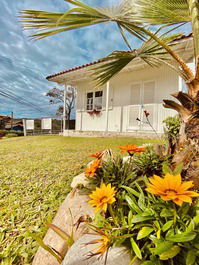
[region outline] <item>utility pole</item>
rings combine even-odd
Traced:
[[[63,135],[66,127],[66,91],[67,87],[65,83],[64,92],[64,99],[63,114]]]
[[[11,113],[11,131],[13,128],[13,110]]]

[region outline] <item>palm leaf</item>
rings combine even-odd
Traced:
[[[77,29],[90,26],[97,24],[113,21],[120,23],[122,21],[128,21],[128,15],[123,7],[123,3],[115,6],[110,7],[98,8],[92,8],[78,1],[74,0],[69,0],[65,1],[68,2],[76,6],[76,7],[72,9],[65,13],[57,13],[41,11],[31,10],[25,10],[21,11],[21,20],[25,29],[35,29],[37,32],[30,37],[35,39],[39,39],[57,34],[61,32],[66,31]],[[142,29],[143,25],[134,18],[134,23],[131,17],[132,30],[132,34],[141,39],[142,40],[146,39],[146,33]]]
[[[129,0],[125,0],[126,4],[126,9],[130,10],[133,9],[137,11],[137,18],[139,22],[142,22],[155,25],[166,24],[170,23],[172,24],[176,24],[184,22],[190,22],[191,18],[188,5],[187,0],[139,0],[135,1]]]
[[[182,59],[173,51],[170,48],[163,39],[150,31],[146,26],[152,24],[158,24],[162,23],[169,26],[177,23],[179,26],[191,20],[189,15],[188,17],[187,8],[188,6],[186,0],[139,0],[135,1],[129,0],[123,0],[121,4],[110,7],[98,8],[93,8],[82,3],[76,0],[65,0],[75,6],[75,7],[65,13],[54,13],[42,11],[26,10],[21,12],[21,17],[25,28],[34,29],[38,32],[32,35],[32,38],[39,39],[57,34],[66,31],[87,27],[93,25],[112,21],[116,22],[124,40],[130,49],[131,48],[125,37],[123,30],[127,30],[131,34],[143,41],[146,41],[149,35],[153,40],[153,46],[156,41],[159,48],[164,48],[166,52],[170,54],[182,69],[186,78],[191,80],[193,78],[193,74]],[[151,65],[155,65],[165,59],[152,48],[153,52],[147,48],[151,46],[151,42],[147,41],[146,46],[141,46],[139,57],[142,53],[142,60]],[[123,56],[117,59],[115,57],[115,53],[112,54],[109,59],[116,61],[119,59],[120,65],[115,68],[117,73],[137,55],[134,51],[132,53],[124,56],[124,54],[119,54]],[[105,72],[107,69],[107,77],[112,76],[109,69],[113,69],[114,62],[109,62],[110,65],[102,65]],[[116,57],[119,56],[118,52]]]
[[[174,64],[167,52],[155,41],[151,38],[144,42],[143,44],[138,50],[126,51],[116,51],[112,53],[106,57],[102,59],[103,63],[96,67],[92,69],[94,78],[99,86],[103,85],[123,69],[131,62],[136,58],[140,58],[144,62],[153,67],[156,67],[162,64],[166,64],[174,70],[185,79],[187,78],[185,74],[177,64]],[[170,46],[177,45],[173,41],[178,35],[176,34],[171,36],[161,38],[164,42]]]

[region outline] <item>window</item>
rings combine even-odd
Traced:
[[[155,103],[155,82],[153,81],[143,81],[145,82],[136,83],[132,84],[131,87],[131,99],[130,104],[132,105],[149,104]]]
[[[141,84],[139,83],[135,83],[137,84],[133,84],[131,87],[131,105],[136,105],[141,104]]]
[[[155,82],[153,81],[146,81],[145,83],[144,81],[143,96],[143,103],[146,104],[150,104],[155,103]]]
[[[86,110],[93,110],[93,92],[89,92],[88,94],[87,92],[87,101]]]
[[[102,108],[102,101],[103,91],[96,91],[95,94],[95,100],[94,109],[99,110],[103,109]]]
[[[94,92],[89,92],[87,93],[86,106],[86,110],[91,111],[95,109],[96,110],[101,110],[102,108],[102,103],[103,91],[98,91]]]

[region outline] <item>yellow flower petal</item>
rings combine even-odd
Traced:
[[[114,197],[116,192],[114,188],[110,186],[112,185],[110,184],[107,185],[107,187],[104,183],[102,184],[101,184],[100,188],[97,187],[95,191],[91,192],[93,193],[88,196],[93,200],[89,201],[89,202],[92,206],[96,207],[96,209],[97,211],[101,209],[106,212],[107,210],[108,204],[111,204],[115,202],[115,197]]]
[[[194,186],[192,181],[190,181],[182,183],[181,176],[182,175],[175,175],[175,176],[168,173],[164,176],[164,178],[157,176],[156,175],[148,180],[152,183],[147,183],[147,187],[146,190],[151,193],[157,195],[161,196],[162,199],[166,201],[172,200],[175,204],[182,205],[184,201],[185,202],[191,203],[192,201],[191,197],[198,197],[199,195],[199,194],[193,191],[189,191],[188,189]]]

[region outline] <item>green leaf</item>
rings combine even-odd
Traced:
[[[172,236],[167,236],[166,239],[173,242],[188,242],[192,240],[196,237],[196,233],[194,232],[182,232],[184,233],[174,235]]]
[[[169,164],[164,163],[162,167],[162,170],[165,175],[168,173],[170,174],[174,174],[173,173],[171,169],[168,165]]]
[[[190,232],[194,230],[195,228],[195,224],[193,219],[192,219],[189,224],[187,228],[186,227],[186,232]]]
[[[174,175],[182,174],[181,173],[184,167],[183,163],[179,163],[175,168],[173,172]]]
[[[195,224],[199,224],[199,215],[198,215],[193,218],[195,219],[193,219]]]
[[[134,252],[136,256],[140,259],[142,259],[142,256],[141,251],[137,244],[132,237],[131,239],[130,237],[131,244]]]
[[[161,212],[160,215],[162,217],[173,217],[173,211],[169,209],[164,208]]]
[[[132,223],[137,223],[149,220],[153,220],[154,218],[154,216],[146,216],[138,215],[134,215],[132,221]]]
[[[137,239],[138,240],[139,240],[148,236],[154,229],[150,227],[144,227],[138,232]]]
[[[68,235],[68,234],[58,227],[56,225],[52,224],[48,224],[49,227],[63,239],[65,240],[69,248],[70,247],[72,246],[74,242],[73,237]]]
[[[144,211],[146,207],[145,202],[145,198],[144,193],[141,193],[138,200],[138,205],[140,208],[141,209]]]
[[[124,188],[128,193],[133,195],[139,198],[140,194],[138,192],[131,188],[123,185],[122,184],[121,188]]]
[[[144,261],[144,262],[140,264],[142,265],[154,265],[154,262],[150,261]]]
[[[141,210],[133,200],[127,195],[126,194],[125,198],[130,208],[139,214],[143,213],[142,212]]]
[[[161,241],[158,243],[156,243],[156,248],[152,248],[150,249],[152,253],[156,255],[160,255],[165,252],[169,249],[173,247],[173,243],[168,241]]]
[[[163,225],[162,230],[164,232],[168,230],[173,224],[173,220],[169,221]]]
[[[29,237],[30,236],[37,241],[37,242],[41,247],[47,251],[53,256],[57,259],[57,260],[61,265],[61,263],[63,259],[60,254],[56,252],[50,247],[45,244],[41,238],[31,233],[28,233]]]
[[[128,225],[131,226],[132,224],[132,220],[133,216],[132,211],[129,211],[128,216]]]
[[[186,261],[186,265],[194,265],[195,264],[196,256],[196,252],[193,250],[189,250],[187,254]]]
[[[160,258],[160,260],[166,260],[171,259],[177,255],[180,251],[181,250],[179,246],[176,245],[172,247],[171,248],[164,252],[159,256]]]

